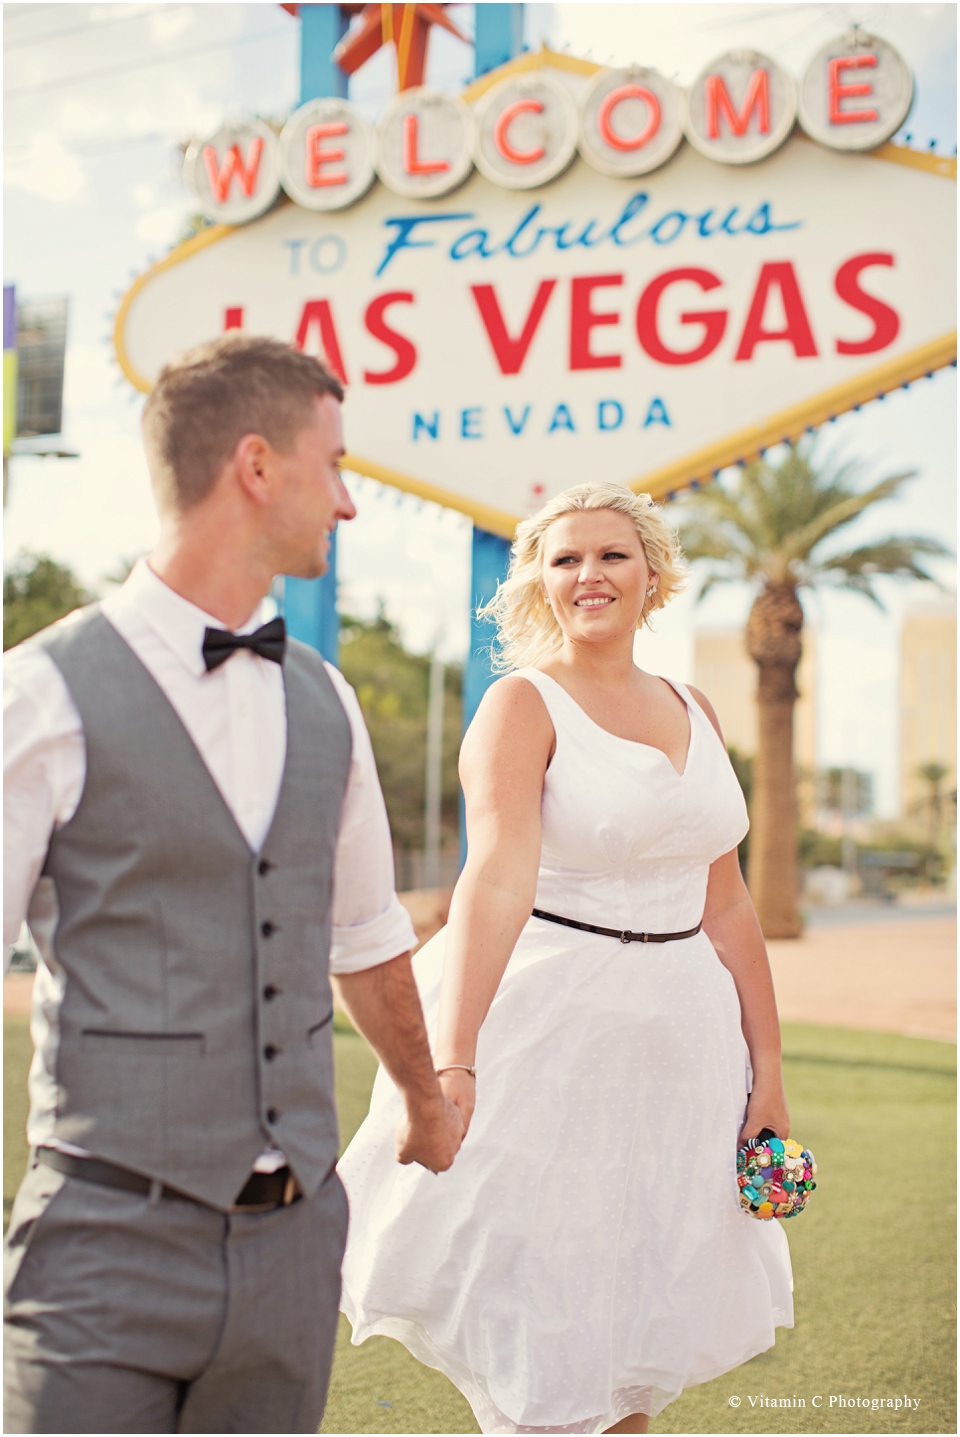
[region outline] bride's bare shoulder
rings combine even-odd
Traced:
[[[518,672],[505,675],[496,680],[486,691],[477,712],[477,718],[483,717],[509,725],[535,723],[539,720],[548,727],[552,727],[545,702],[536,684],[522,673]]]
[[[542,749],[549,751],[554,739],[553,724],[544,701],[535,684],[517,672],[500,677],[487,689],[465,736],[464,745],[470,751],[480,746],[495,750],[504,745],[514,754]]]

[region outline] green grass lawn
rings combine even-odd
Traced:
[[[802,1025],[785,1026],[786,1075],[795,1133],[817,1154],[821,1185],[804,1215],[788,1224],[796,1282],[796,1328],[779,1334],[776,1347],[728,1376],[689,1391],[653,1423],[655,1433],[955,1432],[954,1321],[955,1149],[955,1047],[923,1040]],[[382,1338],[351,1348],[347,1324],[342,1323],[323,1433],[465,1433],[478,1431],[467,1403],[443,1376],[420,1366],[398,1343]],[[5,1211],[24,1167],[25,1074],[30,1050],[26,1019],[5,1019]],[[335,1040],[342,1136],[347,1142],[363,1118],[375,1065],[364,1042],[338,1017]],[[903,1398],[921,1400],[915,1412],[830,1406],[830,1398]],[[807,1407],[769,1408],[749,1399],[804,1399]],[[741,1397],[739,1408],[728,1406],[730,1396]]]

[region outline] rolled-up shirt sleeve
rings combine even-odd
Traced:
[[[392,844],[388,820],[370,740],[356,695],[339,671],[328,665],[328,671],[348,716],[352,734],[352,754],[335,860],[330,971],[333,975],[354,973],[381,964],[415,947],[417,940],[410,917],[395,894]]]

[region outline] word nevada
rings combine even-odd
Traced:
[[[901,55],[885,41],[857,32],[824,47],[811,61],[798,84],[780,64],[755,51],[731,51],[706,66],[687,92],[649,68],[600,69],[587,78],[564,68],[565,57],[544,53],[509,64],[491,86],[481,80],[459,97],[421,86],[400,93],[373,127],[356,106],[338,97],[311,101],[296,110],[278,134],[262,120],[241,121],[189,144],[184,161],[184,178],[207,217],[228,224],[244,224],[266,213],[282,190],[297,204],[314,212],[342,210],[362,199],[376,179],[402,198],[428,201],[445,196],[464,183],[475,170],[500,187],[519,191],[545,185],[564,172],[577,154],[596,171],[621,180],[644,175],[668,162],[684,140],[712,161],[735,165],[754,163],[775,152],[798,122],[809,137],[830,149],[863,152],[885,143],[903,123],[913,101],[913,79]]]

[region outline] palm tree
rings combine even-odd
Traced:
[[[826,586],[855,590],[883,608],[874,584],[879,574],[932,581],[922,559],[950,553],[936,539],[899,535],[842,550],[827,543],[869,507],[896,494],[913,472],[899,473],[862,488],[860,464],[817,460],[812,441],[786,446],[779,464],[762,458],[743,467],[731,483],[717,483],[681,501],[681,536],[688,559],[704,561],[707,567],[698,598],[720,582],[745,581],[757,590],[746,629],[747,650],[758,667],[759,738],[753,773],[752,825],[747,879],[765,936],[773,939],[799,936],[796,780],[793,762],[793,708],[798,695],[795,676],[801,653],[803,613],[798,590]]]
[[[942,789],[942,783],[949,773],[949,769],[944,765],[934,760],[918,766],[917,774],[926,783],[928,791],[926,797],[919,806],[927,809],[928,817],[928,836],[931,846],[937,847],[941,836],[944,797]]]

